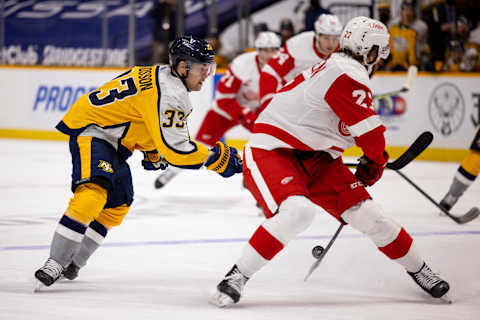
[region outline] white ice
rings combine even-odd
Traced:
[[[153,182],[157,174],[141,169],[139,154],[128,160],[132,168],[136,195],[132,209],[121,226],[110,231],[103,247],[99,249],[74,281],[63,280],[38,293],[33,293],[33,273],[47,259],[53,231],[71,196],[70,187],[71,162],[67,143],[0,139],[0,319],[79,319],[207,319],[243,320],[268,319],[276,320],[291,319],[451,319],[480,320],[480,219],[461,226],[439,214],[436,208],[394,172],[386,171],[382,180],[370,191],[388,215],[404,226],[413,236],[426,261],[451,284],[452,305],[435,301],[418,288],[401,267],[381,254],[369,240],[350,227],[344,229],[320,266],[306,283],[303,279],[312,262],[311,249],[316,243],[325,246],[339,224],[320,209],[313,225],[249,281],[240,303],[229,309],[218,309],[207,302],[216,285],[238,258],[246,241],[262,221],[248,191],[242,188],[240,175],[228,180],[205,170],[184,172],[162,190],[153,190]],[[448,189],[458,164],[415,161],[402,171],[438,201]],[[452,211],[461,215],[474,206],[480,206],[480,184],[477,180]]]

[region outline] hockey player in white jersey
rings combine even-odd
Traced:
[[[279,37],[273,32],[260,32],[255,41],[255,47],[256,51],[244,53],[238,56],[234,59],[225,73],[218,82],[216,89],[216,95],[212,107],[207,113],[201,124],[196,136],[196,140],[206,145],[213,145],[224,136],[227,131],[240,124],[250,132],[258,115],[259,107],[259,83],[260,71],[273,56],[278,53],[281,41]],[[156,189],[161,188],[177,175],[183,169],[172,166],[170,166],[157,177],[154,184]]]
[[[267,218],[257,229],[247,243],[241,256],[219,284],[211,302],[221,308],[238,302],[247,281],[286,246],[289,241],[309,227],[319,206],[343,224],[349,224],[369,237],[381,252],[404,268],[419,286],[434,298],[441,298],[449,289],[449,285],[430,269],[418,251],[412,238],[403,227],[384,215],[381,208],[372,198],[366,189],[380,179],[388,159],[385,149],[384,127],[372,107],[372,94],[369,77],[378,61],[387,58],[389,51],[389,36],[387,28],[379,21],[364,17],[356,17],[348,22],[340,37],[340,51],[325,61],[305,71],[283,87],[257,119],[251,136],[244,150],[244,177],[245,185],[263,208]],[[353,174],[343,163],[341,156],[343,150],[356,144],[365,153]]]
[[[338,49],[339,41],[339,37],[342,30],[342,25],[337,16],[329,14],[322,14],[316,20],[314,26],[314,31],[309,31],[303,32],[287,40],[278,55],[271,59],[263,69],[260,78],[260,112],[264,109],[273,96],[284,84],[292,79],[304,70],[315,64],[323,61]]]

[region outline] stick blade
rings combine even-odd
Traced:
[[[458,216],[456,221],[460,224],[464,224],[469,222],[477,218],[480,214],[480,209],[476,207],[474,207],[470,209],[465,215],[459,217]]]
[[[394,170],[399,170],[406,166],[409,163],[419,155],[430,145],[433,140],[433,135],[430,131],[426,131],[421,134],[407,150],[406,152],[402,154],[399,158],[392,162],[387,164],[387,168]]]
[[[324,254],[322,254],[311,266],[306,275],[304,278],[305,283],[316,268],[317,269],[319,265],[323,258]]]

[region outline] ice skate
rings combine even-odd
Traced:
[[[157,177],[154,184],[155,188],[155,189],[159,189],[163,187],[179,173],[179,170],[175,168],[176,169],[169,167]]]
[[[449,290],[449,285],[446,281],[442,279],[436,274],[424,263],[422,267],[418,272],[409,274],[413,279],[422,289],[428,293],[434,298],[440,298],[447,303],[451,303],[451,301],[446,294]]]
[[[42,267],[35,272],[35,276],[36,282],[34,291],[38,291],[44,286],[50,286],[61,277],[64,268],[58,263],[54,259],[49,258]]]
[[[77,278],[80,267],[79,267],[73,262],[72,262],[64,269],[63,274],[64,277],[69,280],[73,280]]]
[[[243,289],[245,285],[249,278],[243,275],[235,264],[232,269],[227,273],[225,277],[217,286],[217,290],[210,300],[210,302],[220,308],[227,307],[236,303],[240,300]]]

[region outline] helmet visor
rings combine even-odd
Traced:
[[[195,75],[199,75],[205,77],[205,78],[214,75],[216,70],[216,64],[215,62],[207,63],[191,62],[190,70],[189,72]]]

